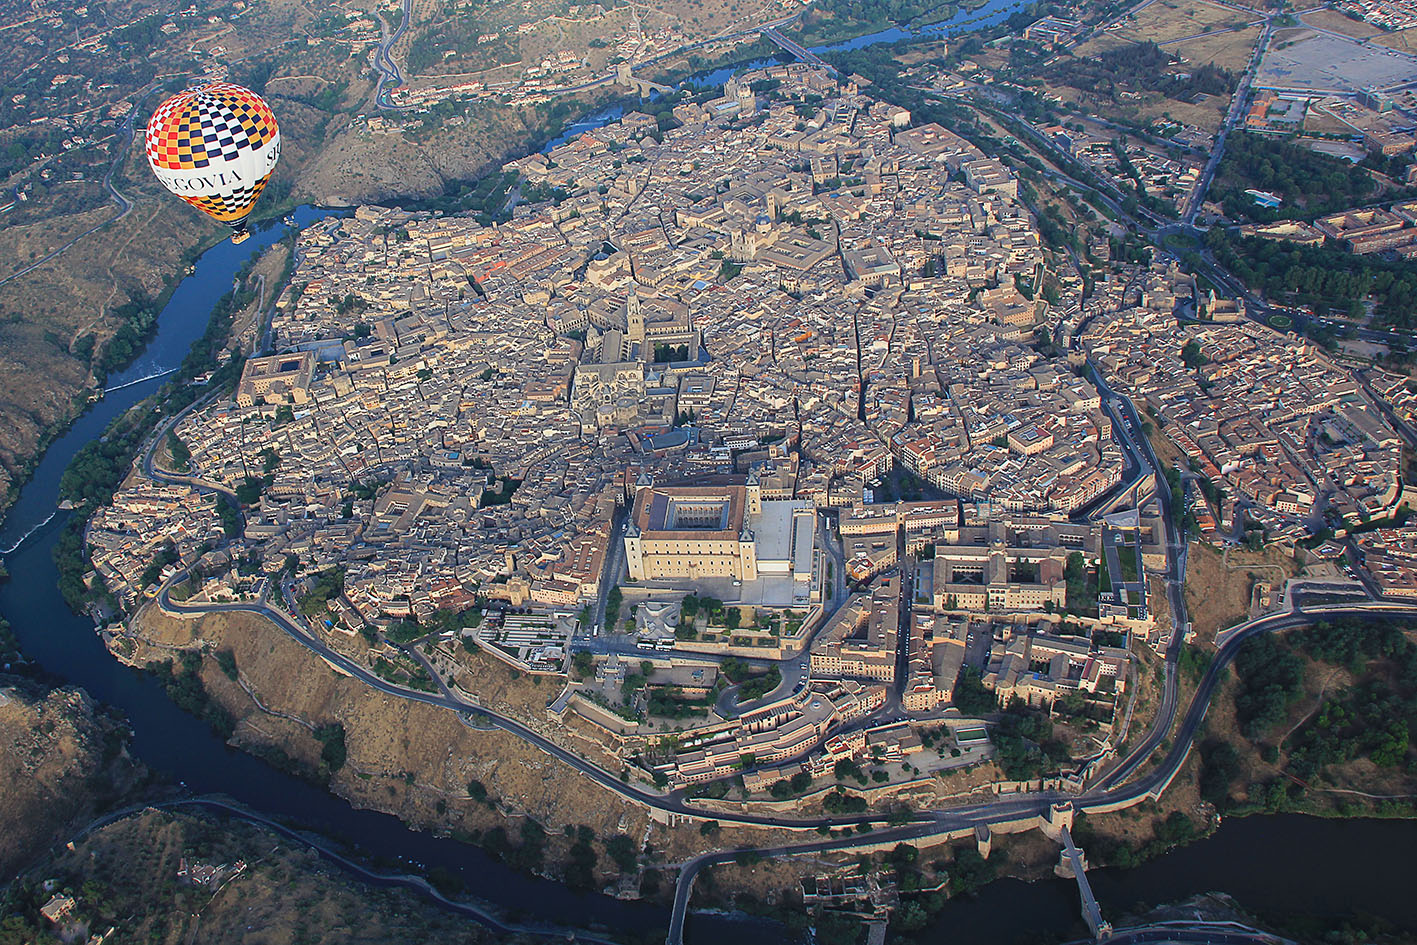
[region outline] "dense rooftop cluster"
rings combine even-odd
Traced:
[[[1197,470],[1225,492],[1218,515],[1222,523],[1231,523],[1237,510],[1275,536],[1303,538],[1320,529],[1327,519],[1350,526],[1394,513],[1403,496],[1400,439],[1366,395],[1357,381],[1308,340],[1241,321],[1194,324],[1178,332],[1172,314],[1138,306],[1100,312],[1089,324],[1083,340],[1091,355],[1119,390],[1152,415]]]
[[[509,223],[484,227],[468,217],[367,208],[302,233],[296,277],[272,318],[275,357],[249,360],[238,396],[197,410],[177,428],[196,476],[252,498],[242,537],[274,573],[293,562],[297,575],[343,568],[350,625],[467,606],[476,591],[512,601],[567,606],[597,593],[614,508],[639,474],[663,480],[755,464],[779,497],[858,505],[868,482],[900,461],[940,490],[1022,511],[1073,511],[1121,480],[1124,465],[1093,386],[1031,343],[1051,304],[1076,311],[1081,285],[1048,274],[1035,229],[1006,169],[939,125],[909,128],[909,115],[804,66],[777,66],[729,83],[722,100],[679,107],[681,126],[665,132],[639,114],[507,166],[523,178],[522,202]],[[128,510],[117,527],[153,535],[163,523]]]

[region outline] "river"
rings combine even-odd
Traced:
[[[367,855],[446,869],[509,918],[528,916],[640,935],[667,925],[667,911],[657,906],[574,892],[559,884],[526,876],[490,859],[480,849],[412,830],[390,815],[358,810],[329,793],[226,746],[202,722],[178,709],[152,678],[121,666],[103,647],[89,619],[72,615],[60,597],[51,552],[69,513],[56,510],[59,476],[80,447],[100,434],[114,417],[154,392],[203,332],[215,303],[247,260],[285,235],[286,226],[275,222],[254,229],[250,240],[238,246],[224,240],[204,253],[174,292],[158,319],[156,334],[133,365],[109,379],[107,397],[92,406],[48,450],[0,529],[0,549],[13,578],[0,586],[0,612],[11,622],[26,654],[50,672],[125,713],[133,729],[132,751],[141,761],[197,793],[223,793],[267,815],[354,844]],[[1234,892],[1245,905],[1258,909],[1342,909],[1347,903],[1417,929],[1416,905],[1393,891],[1406,875],[1399,858],[1417,837],[1417,823],[1335,823],[1303,818],[1258,818],[1227,823],[1216,836],[1130,872],[1102,871],[1093,874],[1104,910],[1113,915],[1138,901],[1161,902],[1216,888]],[[1077,921],[1076,896],[1070,884],[1003,881],[984,889],[976,899],[952,902],[937,922],[953,941],[1003,941],[1045,929],[1061,935]],[[698,941],[731,934],[741,945],[782,941],[780,928],[760,921],[706,915],[692,917],[689,930]],[[1016,0],[992,0],[984,9],[962,13],[930,31],[947,31],[967,22],[996,22],[1018,7]],[[569,126],[567,133],[578,133],[619,118],[620,105]],[[819,51],[896,41],[909,34],[893,29]],[[293,212],[297,227],[314,224],[332,212],[304,206]],[[715,69],[689,81],[721,82],[730,72]],[[1364,857],[1353,855],[1356,840],[1364,846]]]
[[[999,24],[1011,14],[1024,6],[1023,0],[988,0],[983,5],[973,10],[959,9],[956,14],[935,24],[916,30],[895,26],[844,41],[811,47],[812,52],[821,55],[832,52],[853,50],[883,43],[893,43],[916,36],[947,36],[965,29],[977,29]],[[619,120],[629,107],[623,102],[617,102],[593,112],[569,124],[540,149],[542,153],[547,153],[578,135]],[[680,81],[677,87],[694,86],[701,87],[721,85],[734,74],[771,65],[780,61],[774,58],[761,58],[701,72]],[[649,101],[659,99],[659,93],[651,93]]]
[[[637,933],[665,926],[668,911],[654,906],[573,892],[561,884],[526,876],[494,860],[478,848],[411,830],[393,816],[358,809],[323,790],[226,746],[204,723],[177,708],[154,679],[119,664],[104,648],[89,619],[71,614],[59,593],[51,551],[70,513],[56,510],[59,476],[78,449],[101,433],[112,419],[156,391],[163,379],[148,376],[175,368],[205,329],[214,302],[231,287],[235,275],[250,257],[284,237],[287,227],[277,222],[254,229],[250,240],[238,246],[225,240],[204,253],[161,311],[153,339],[133,365],[108,381],[111,393],[91,407],[66,434],[52,444],[0,530],[0,549],[13,549],[4,558],[12,579],[0,585],[0,613],[11,622],[26,655],[50,672],[124,712],[133,729],[132,752],[141,761],[196,793],[223,793],[267,815],[354,844],[367,855],[447,869],[461,877],[470,890],[511,918],[522,915]],[[741,937],[751,928],[767,934],[763,927],[720,918],[712,924]],[[304,227],[332,213],[303,206],[294,212],[296,224]]]
[[[1356,915],[1379,916],[1403,930],[1417,934],[1417,900],[1411,896],[1410,850],[1417,841],[1417,820],[1335,820],[1291,814],[1228,818],[1213,835],[1129,870],[1110,868],[1090,870],[1088,876],[1106,918],[1113,922],[1131,912],[1209,892],[1227,892],[1246,910],[1262,916],[1341,918]],[[1072,880],[1052,879],[1032,884],[1007,878],[986,886],[974,896],[952,900],[919,935],[920,941],[992,942],[1000,945],[1047,940],[1041,933],[1073,938],[1087,936],[1081,921],[1077,885]]]

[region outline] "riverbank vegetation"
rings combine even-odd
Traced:
[[[1412,726],[1417,720],[1417,647],[1408,636],[1409,626],[1378,620],[1347,620],[1320,623],[1282,635],[1261,635],[1246,642],[1212,696],[1205,728],[1198,732],[1191,757],[1161,799],[1113,813],[1078,817],[1072,835],[1095,865],[1134,866],[1208,834],[1219,818],[1197,817],[1197,807],[1209,806],[1224,816],[1292,812],[1334,817],[1417,817],[1417,754],[1411,743]]]
[[[1203,797],[1222,811],[1233,813],[1292,811],[1345,815],[1414,816],[1413,795],[1417,795],[1417,755],[1412,746],[1412,728],[1417,719],[1417,646],[1406,634],[1404,625],[1374,620],[1343,620],[1296,630],[1284,637],[1262,636],[1245,643],[1234,663],[1235,681],[1227,706],[1216,699],[1222,720],[1201,741],[1200,789]],[[1233,731],[1220,727],[1233,717]]]
[[[178,707],[205,721],[217,735],[228,740],[235,731],[235,720],[230,712],[212,699],[200,677],[203,657],[199,651],[184,651],[176,665],[171,659],[147,663],[146,669],[162,682],[168,695]]]
[[[840,42],[895,27],[925,26],[949,19],[957,14],[960,6],[950,3],[938,3],[931,0],[824,0],[813,5],[800,21],[801,25],[795,31],[794,39],[805,46],[812,47]]]
[[[60,477],[60,498],[76,506],[52,552],[59,575],[59,586],[67,604],[78,613],[92,605],[111,615],[118,607],[98,576],[85,580],[92,569],[83,542],[83,528],[96,509],[110,502],[150,435],[167,418],[182,411],[208,391],[219,392],[234,388],[245,363],[240,354],[221,359],[236,316],[256,300],[255,289],[247,284],[260,256],[254,254],[237,275],[238,286],[217,299],[203,335],[195,342],[176,373],[152,397],[130,408],[111,422],[103,435],[80,448]],[[180,439],[173,437],[163,443],[179,468],[190,457]],[[218,503],[228,535],[232,533],[234,511]],[[211,378],[203,387],[193,383],[194,378],[211,371]]]

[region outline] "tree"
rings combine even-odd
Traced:
[[[169,429],[167,436],[167,447],[173,462],[173,468],[179,472],[187,472],[190,468],[190,462],[192,455],[190,449],[184,441],[176,435],[175,430]]]
[[[956,853],[954,862],[950,871],[951,889],[954,894],[968,894],[992,881],[996,877],[997,869],[991,861],[987,860],[972,846],[960,847]]]
[[[984,685],[979,671],[975,667],[965,666],[962,670],[953,692],[953,703],[963,714],[972,716],[985,714],[995,711],[998,707],[996,694]]]
[[[332,774],[344,766],[347,756],[344,726],[338,722],[334,722],[321,725],[314,730],[313,737],[322,744],[321,759]]]
[[[890,851],[889,856],[891,862],[898,871],[910,868],[917,862],[919,855],[919,849],[911,844],[899,843]]]
[[[617,585],[612,587],[607,594],[604,621],[604,628],[608,634],[614,631],[623,599],[623,590]]]
[[[616,864],[623,873],[634,873],[638,864],[638,852],[635,842],[627,836],[621,834],[609,838],[605,842],[606,853]]]
[[[1222,810],[1229,801],[1229,788],[1232,781],[1240,772],[1240,759],[1237,751],[1230,743],[1222,740],[1214,740],[1201,747],[1202,764],[1198,785],[1200,796]]]
[[[839,790],[835,790],[825,795],[822,800],[823,808],[831,814],[857,813],[865,810],[867,805],[864,798],[854,795],[849,795]]]
[[[515,867],[529,872],[539,870],[544,863],[546,839],[545,830],[537,821],[527,816],[522,822],[520,829],[521,844],[508,858],[508,862]]]
[[[1304,670],[1303,661],[1271,636],[1261,635],[1246,642],[1237,655],[1234,666],[1241,681],[1235,696],[1236,716],[1243,734],[1252,741],[1258,741],[1272,728],[1284,719],[1290,705],[1303,691]]]
[[[568,852],[569,860],[565,870],[565,881],[569,887],[579,890],[587,890],[595,887],[594,870],[598,862],[598,857],[592,844],[594,833],[591,829],[582,825],[576,829],[576,839]]]
[[[299,609],[303,615],[313,618],[322,616],[326,612],[328,600],[342,592],[344,585],[344,568],[330,568],[312,577],[309,589],[299,600]]]
[[[860,766],[851,758],[841,758],[835,764],[833,770],[834,777],[838,781],[853,779],[864,785],[869,780]]]
[[[929,915],[919,902],[912,900],[902,902],[893,919],[892,924],[901,931],[912,932],[924,929],[929,919]]]

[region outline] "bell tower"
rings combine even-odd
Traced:
[[[643,347],[645,335],[645,326],[641,303],[637,290],[632,287],[626,305],[626,334],[632,350]]]

